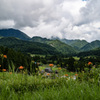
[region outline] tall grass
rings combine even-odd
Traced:
[[[0,100],[100,100],[100,87],[98,83],[92,83],[88,81],[84,81],[86,80],[80,82],[77,78],[77,80],[71,80],[73,79],[68,80],[68,78],[57,78],[55,79],[43,78],[40,76],[30,76],[26,74],[17,73],[13,73],[11,74],[7,72],[3,72],[5,73],[0,73]]]

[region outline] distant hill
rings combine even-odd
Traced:
[[[31,41],[43,43],[48,44],[53,47],[57,49],[57,51],[58,51],[64,54],[70,54],[68,53],[72,54],[70,53],[76,53],[76,50],[72,47],[64,43],[59,40],[55,39],[57,40],[52,40],[44,38],[38,37],[33,37],[31,40]]]
[[[61,39],[59,40],[73,47],[78,50],[79,50],[88,43],[87,41],[83,40],[71,40],[65,39]]]
[[[34,42],[46,43],[52,40],[45,38],[44,38],[37,36],[35,36],[31,38],[31,41]]]
[[[86,42],[88,41],[82,40],[72,40],[64,39],[60,39],[57,37],[53,37],[50,39],[40,37],[36,36],[32,38],[31,38],[24,33],[19,30],[10,28],[11,29],[0,29],[0,45],[2,45],[13,48],[17,50],[19,50],[23,52],[28,52],[36,54],[60,54],[58,53],[65,54],[72,54],[80,52],[88,51],[93,50],[99,48],[100,48],[100,41],[98,40],[94,41],[90,43]]]
[[[100,47],[100,41],[99,40],[95,40],[97,41],[94,41],[90,43],[87,44],[81,48],[81,51],[87,51],[96,49]]]
[[[15,49],[15,50],[28,53],[37,54],[42,54],[46,55],[47,54],[51,55],[58,54],[62,54],[59,52],[53,47],[49,45],[41,43],[35,42],[26,41],[22,40],[12,37],[4,37],[6,38],[1,38],[0,41],[0,46],[3,46]]]
[[[76,55],[80,57],[82,56],[84,57],[85,56],[100,56],[100,48],[98,48],[93,50],[81,52]]]
[[[31,38],[24,33],[19,30],[10,28],[11,29],[0,29],[0,38],[1,36],[4,37],[14,37],[24,40],[29,40]]]

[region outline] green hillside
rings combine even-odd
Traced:
[[[69,54],[76,53],[75,49],[68,45],[58,40],[51,40],[53,41],[48,41],[47,44],[51,45],[51,46],[56,48],[56,49],[64,54],[68,54],[71,53]]]
[[[6,37],[8,38],[1,38],[0,41],[0,46],[3,46],[15,49],[15,50],[29,53],[36,54],[46,54],[44,55],[48,54],[52,55],[55,54],[60,54],[55,48],[49,45],[41,43],[36,42],[32,42],[26,41],[11,37]]]
[[[34,37],[30,40],[33,41],[43,43],[48,44],[53,47],[57,49],[57,51],[62,53],[65,54],[69,54],[76,53],[76,50],[72,47],[64,43],[59,40],[55,39],[57,40],[52,40],[44,38],[38,37]]]
[[[76,55],[78,56],[100,56],[100,48],[97,49],[88,51],[81,52]]]
[[[0,29],[0,36],[5,37],[14,37],[24,40],[30,40],[30,37],[28,36],[24,33],[19,30],[10,28],[11,29]]]
[[[73,47],[78,50],[79,50],[88,43],[87,41],[83,40],[71,40],[65,39],[61,39],[61,41]]]
[[[44,38],[37,36],[33,36],[35,37],[32,37],[30,41],[43,43],[47,43],[47,42],[52,40],[45,38]]]
[[[95,40],[97,41],[94,41],[85,45],[85,46],[81,48],[81,51],[87,51],[95,49],[100,47],[100,41],[99,40]]]

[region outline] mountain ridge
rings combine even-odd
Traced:
[[[14,37],[24,40],[30,40],[31,38],[23,32],[19,30],[11,28],[7,29],[0,29],[0,36],[5,37]]]
[[[0,29],[0,39],[2,39],[4,37],[15,37],[15,38],[31,42],[35,43],[33,42],[36,42],[46,44],[50,46],[55,48],[58,52],[62,52],[63,54],[74,53],[80,52],[93,50],[99,48],[100,48],[100,40],[96,40],[91,42],[90,43],[85,40],[81,40],[77,39],[73,40],[63,39],[61,39],[57,37],[56,38],[52,37],[53,38],[49,39],[37,36],[32,37],[32,38],[27,35],[23,32],[20,32],[22,31],[15,29],[11,28],[9,29]]]

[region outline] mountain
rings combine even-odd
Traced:
[[[35,42],[46,43],[52,40],[45,38],[44,38],[37,36],[35,36],[31,38],[31,41]]]
[[[30,37],[28,36],[24,33],[19,30],[10,28],[11,29],[0,29],[0,38],[1,36],[4,37],[14,37],[24,40],[30,40]]]
[[[57,51],[62,53],[64,54],[68,54],[71,53],[69,54],[76,53],[76,50],[72,47],[64,43],[59,40],[55,39],[57,40],[52,40],[44,38],[38,37],[33,37],[31,40],[31,41],[43,43],[48,44],[53,47],[56,48]]]
[[[71,40],[65,39],[61,39],[59,40],[73,47],[78,50],[79,50],[88,43],[87,41],[83,40]]]
[[[100,46],[100,41],[99,40],[95,40],[97,41],[94,41],[90,43],[87,44],[81,48],[81,51],[87,51],[99,48]]]
[[[81,57],[82,56],[100,56],[100,48],[98,48],[93,50],[81,52],[76,55],[77,56]]]
[[[26,41],[22,40],[12,37],[3,37],[5,38],[1,38],[0,41],[0,46],[2,46],[12,48],[18,51],[29,53],[36,54],[42,54],[46,55],[47,54],[51,55],[58,54],[62,54],[59,52],[53,47],[49,45],[41,43],[35,42]]]

